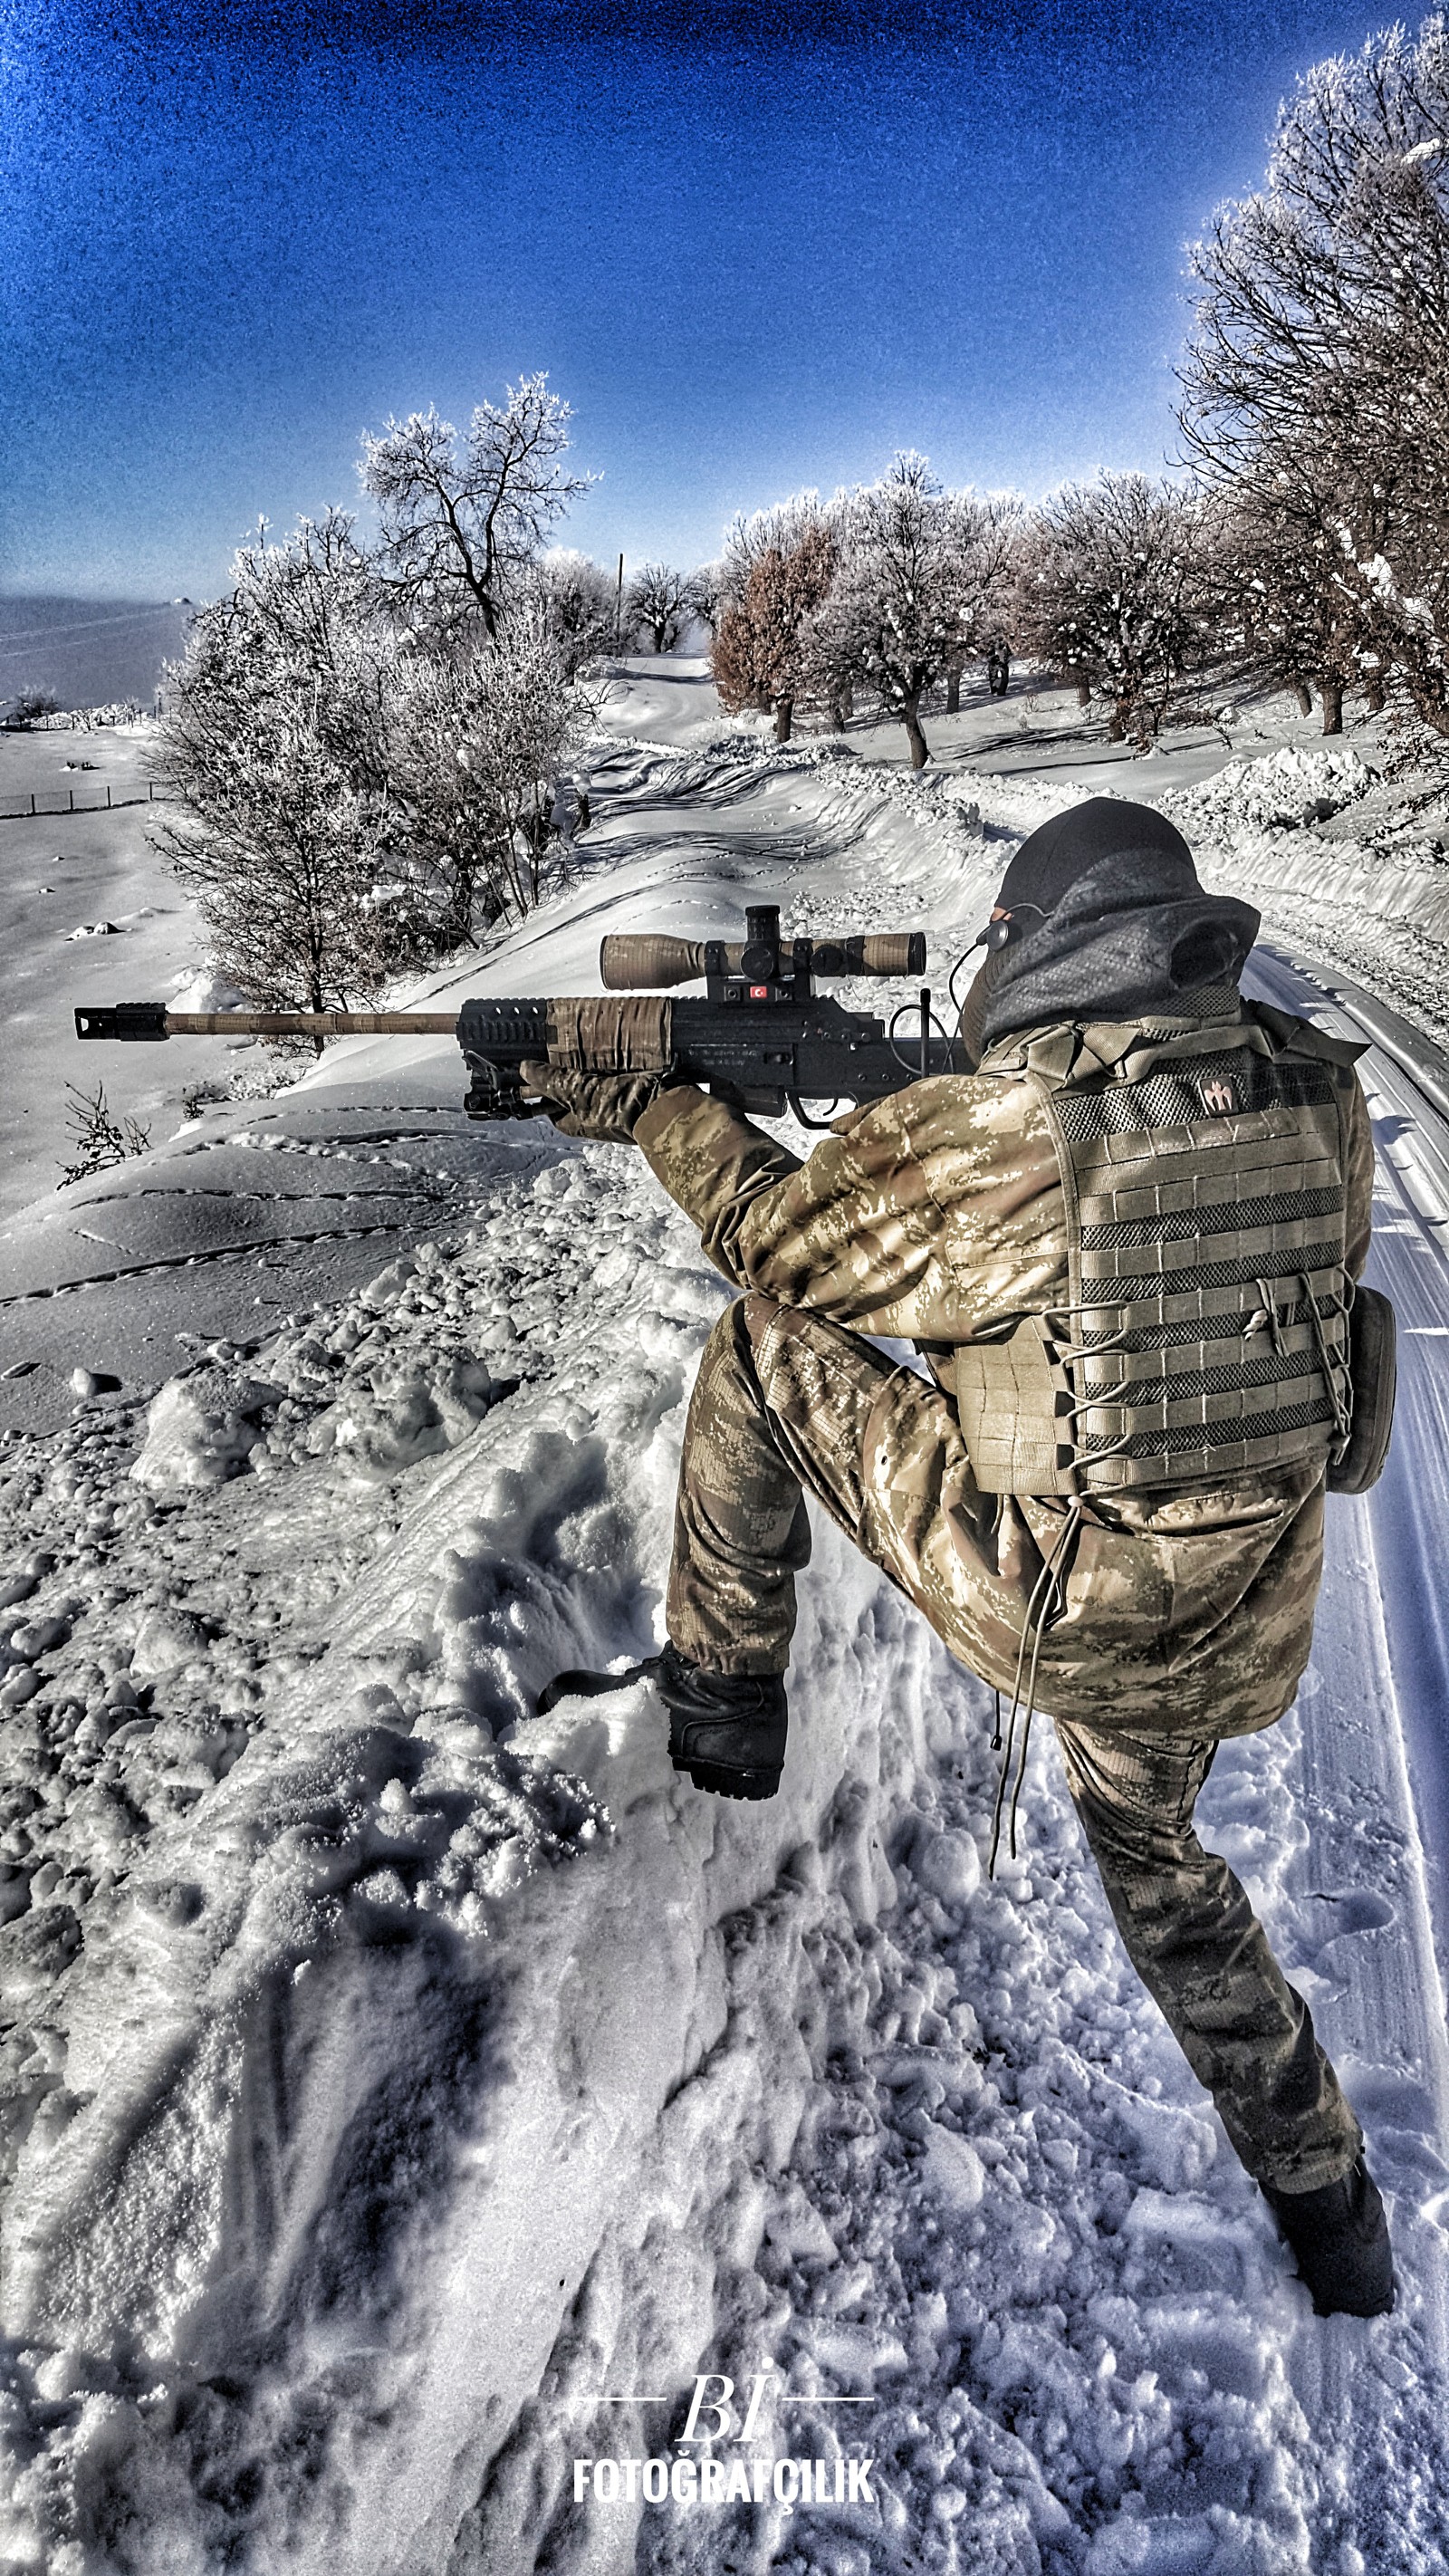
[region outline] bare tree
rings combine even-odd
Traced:
[[[109,1109],[102,1083],[98,1083],[95,1094],[87,1094],[75,1085],[66,1085],[69,1106],[65,1123],[76,1159],[64,1169],[59,1187],[86,1180],[150,1149],[150,1129],[127,1113],[118,1118]]]
[[[590,478],[571,475],[564,468],[571,408],[548,390],[547,375],[536,374],[511,387],[503,407],[485,403],[477,407],[464,437],[432,410],[389,425],[381,437],[365,436],[360,470],[365,490],[379,505],[383,531],[381,570],[396,602],[427,629],[449,629],[476,617],[489,637],[496,636],[508,602],[570,499],[587,487]]]
[[[645,563],[629,584],[624,599],[625,625],[632,635],[647,634],[656,656],[672,649],[695,612],[691,577],[660,563]]]
[[[1331,655],[1345,652],[1371,703],[1389,691],[1413,723],[1449,738],[1449,370],[1449,31],[1435,16],[1413,38],[1399,25],[1369,40],[1359,55],[1317,64],[1282,111],[1264,191],[1221,209],[1193,258],[1200,291],[1184,374],[1183,429],[1203,473],[1281,558],[1299,549],[1319,570],[1310,622],[1327,636]],[[1320,672],[1329,717],[1343,671]]]
[[[1302,481],[1290,487],[1284,477],[1267,507],[1250,487],[1223,495],[1225,506],[1213,514],[1205,584],[1215,635],[1226,660],[1243,673],[1291,689],[1304,716],[1312,712],[1314,686],[1320,691],[1324,734],[1342,732],[1344,691],[1357,686],[1382,703],[1377,665],[1354,584],[1342,578],[1342,548],[1332,527],[1332,505]]]
[[[697,568],[690,574],[688,584],[693,615],[713,639],[717,633],[724,602],[721,564],[711,562]]]
[[[815,676],[815,623],[830,591],[838,560],[833,532],[812,493],[736,524],[727,543],[722,605],[712,655],[713,672],[723,705],[732,712],[748,705],[773,713],[777,741],[790,740],[796,702]]]
[[[1204,591],[1205,546],[1202,505],[1190,491],[1134,473],[1102,473],[1093,484],[1066,486],[1035,511],[1024,532],[1016,564],[1015,616],[1022,647],[1072,674],[1109,705],[1108,739],[1156,732],[1184,676],[1202,666],[1211,643]]]

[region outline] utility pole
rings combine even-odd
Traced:
[[[618,562],[616,601],[615,650],[616,656],[622,652],[622,600],[625,557],[621,551]]]

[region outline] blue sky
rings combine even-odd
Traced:
[[[1172,366],[1183,328],[1183,248],[1219,199],[1259,182],[1277,102],[1311,61],[1362,42],[1380,17],[1305,0],[976,8],[925,0],[799,0],[787,11],[720,0],[524,0],[513,6],[166,0],[8,0],[0,15],[1,362],[0,590],[143,596],[212,593],[247,528],[354,501],[358,434],[430,402],[456,421],[519,374],[543,367],[576,409],[577,461],[603,476],[565,532],[595,555],[694,562],[714,552],[729,516],[802,487],[871,477],[900,445],[924,448],[946,480],[1039,489],[1102,464],[1157,466],[1172,443]]]

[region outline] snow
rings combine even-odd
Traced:
[[[1291,829],[1326,820],[1370,794],[1377,775],[1352,747],[1305,748],[1291,744],[1257,758],[1237,757],[1210,779],[1181,794],[1174,802],[1184,828],[1220,837],[1249,825],[1264,829]]]
[[[1208,780],[1170,789],[1157,800],[1205,855],[1205,879],[1246,896],[1262,908],[1266,930],[1284,941],[1310,945],[1318,956],[1370,986],[1444,1045],[1449,1038],[1449,873],[1444,866],[1444,801],[1406,795],[1349,747],[1288,745],[1257,760],[1236,759]]]
[[[1034,1734],[1019,1862],[983,1876],[994,1782],[989,1698],[828,1525],[803,1583],[783,1794],[754,1809],[703,1798],[672,1772],[648,1685],[533,1716],[536,1690],[564,1665],[634,1663],[658,1642],[675,1464],[696,1357],[727,1292],[631,1152],[462,1122],[450,1043],[349,1041],[273,1101],[217,1104],[143,1158],[22,1210],[3,1241],[0,1619],[0,2062],[8,2191],[0,2566],[18,2571],[471,2576],[471,2571],[968,2570],[999,2576],[1340,2576],[1437,2570],[1445,2560],[1449,2111],[1442,1977],[1449,1815],[1442,1610],[1449,1134],[1411,1072],[1414,1035],[1366,1061],[1381,1149],[1375,1261],[1404,1327],[1401,1431],[1382,1487],[1336,1508],[1314,1663],[1293,1717],[1222,1754],[1203,1802],[1204,1833],[1244,1876],[1351,2087],[1391,2206],[1403,2287],[1392,2319],[1315,2321],[1263,2205],[1121,1953],[1045,1727]],[[808,741],[780,753],[723,724],[688,666],[639,667],[595,758],[578,881],[505,944],[428,992],[593,990],[602,929],[722,929],[766,893],[796,929],[929,926],[938,986],[1019,834],[1093,779],[961,763],[922,781]],[[573,2462],[676,2458],[696,2373],[761,2385],[757,2421],[713,2457],[872,2462],[870,2500],[661,2505],[575,2486]],[[1332,956],[1285,931],[1263,989],[1344,1027]],[[1243,863],[1226,821],[1212,851],[1226,878]]]
[[[145,723],[85,733],[0,731],[0,943],[6,986],[5,1080],[0,1089],[0,1222],[55,1186],[62,1166],[73,1160],[67,1084],[92,1094],[101,1079],[112,1114],[139,1118],[158,1140],[178,1118],[188,1081],[214,1078],[226,1054],[202,1039],[100,1050],[75,1038],[72,1010],[129,992],[164,997],[202,969],[202,935],[194,909],[169,877],[150,840],[164,809],[142,800],[107,811],[24,815],[31,793],[41,807],[65,805],[64,770],[82,740],[96,773],[77,800],[102,806],[108,785],[116,798],[145,798],[155,752],[155,729]]]

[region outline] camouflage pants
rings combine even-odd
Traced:
[[[711,1671],[783,1672],[795,1621],[795,1577],[810,1559],[807,1490],[857,1545],[915,1601],[954,1653],[992,1682],[1014,1667],[1026,1596],[1043,1559],[1029,1542],[1005,1570],[953,1536],[942,1498],[960,1442],[952,1408],[934,1388],[832,1322],[749,1295],[729,1307],[709,1340],[690,1408],[678,1498],[666,1622],[675,1646]],[[1341,2177],[1360,2153],[1361,2135],[1301,1998],[1285,1981],[1237,1877],[1196,1839],[1192,1814],[1222,1733],[1172,1724],[1173,1686],[1161,1686],[1155,1724],[1121,1724],[1110,1654],[1101,1665],[1098,1723],[1080,1707],[1055,1717],[1070,1789],[1128,1955],[1215,2103],[1236,2150],[1252,2174],[1279,2189],[1308,2190]]]

